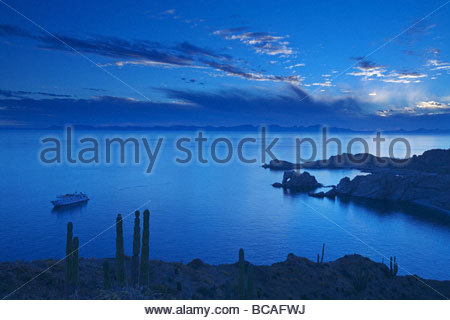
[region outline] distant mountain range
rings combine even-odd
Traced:
[[[226,126],[202,126],[184,125],[162,126],[100,126],[78,125],[71,126],[77,130],[125,131],[197,131],[201,130],[206,131],[233,131],[254,132],[258,132],[262,126],[248,125]],[[327,127],[328,132],[339,133],[364,133],[371,134],[378,131],[387,134],[396,134],[400,133],[407,134],[450,134],[450,129],[425,129],[421,128],[413,130],[405,130],[401,129],[393,130],[355,130],[347,128],[331,127]],[[266,125],[267,132],[300,132],[319,133],[323,127],[322,125],[302,126],[291,126],[287,127],[278,125]],[[18,127],[12,128],[0,127],[0,129],[42,130],[64,130],[65,127],[61,126],[52,126],[45,128],[40,128]]]

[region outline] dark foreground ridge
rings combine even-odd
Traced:
[[[347,255],[335,261],[318,263],[290,254],[285,261],[268,266],[255,266],[246,261],[241,264],[208,265],[197,259],[187,264],[166,262],[153,260],[149,262],[149,285],[133,287],[132,285],[120,286],[116,285],[115,272],[115,259],[79,259],[79,282],[77,292],[67,295],[65,289],[65,272],[64,263],[58,264],[7,298],[10,299],[227,299],[237,299],[241,296],[239,284],[241,272],[252,273],[252,285],[246,285],[244,294],[246,299],[443,299],[450,296],[450,281],[425,280],[415,276],[396,276],[391,273],[388,266],[382,263],[377,263],[359,255]],[[8,262],[0,263],[0,295],[4,297],[55,263],[55,260],[40,260],[32,262]],[[106,260],[111,266],[109,273],[109,284],[105,284],[105,276],[103,267]],[[125,260],[127,270],[131,270],[132,258],[127,256]]]

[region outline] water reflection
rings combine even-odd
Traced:
[[[62,206],[58,206],[54,207],[51,211],[52,213],[61,214],[71,214],[82,213],[87,211],[87,202],[81,202],[83,203],[78,203]]]

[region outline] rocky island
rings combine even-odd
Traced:
[[[318,183],[315,177],[311,175],[307,172],[300,173],[295,171],[285,171],[283,175],[283,179],[281,183],[274,183],[273,185],[274,187],[283,188],[294,190],[305,191],[313,190],[320,187],[324,186],[320,183]]]
[[[321,198],[326,197],[332,198],[336,196],[365,198],[379,200],[400,201],[433,208],[444,211],[450,212],[450,150],[435,149],[424,152],[423,155],[414,156],[406,160],[374,156],[370,154],[345,154],[333,156],[326,160],[307,162],[301,165],[303,169],[356,169],[371,173],[367,175],[359,175],[352,179],[345,177],[335,186],[327,192],[309,192],[310,196]],[[302,173],[291,171],[284,172],[282,184],[273,184],[277,187],[292,188],[297,185],[307,191],[306,185],[310,191],[320,186],[316,179],[307,172]]]

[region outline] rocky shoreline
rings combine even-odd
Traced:
[[[405,161],[389,158],[381,158],[368,154],[362,154],[334,156],[324,161],[307,162],[301,165],[302,169],[356,169],[371,173],[366,175],[359,175],[352,179],[345,177],[329,191],[311,192],[321,186],[319,182],[307,172],[285,171],[283,178],[283,182],[274,184],[275,187],[282,187],[287,189],[309,191],[310,196],[320,198],[326,197],[333,198],[337,196],[361,198],[376,200],[385,200],[409,203],[436,209],[445,212],[450,212],[450,149],[444,150],[437,149],[427,151],[422,155],[412,157]],[[285,161],[278,161],[276,165],[271,162],[268,167],[276,166],[280,163],[288,167],[295,164],[287,165]],[[288,182],[286,176],[290,177]]]
[[[450,296],[450,281],[427,280],[414,276],[396,276],[391,273],[388,266],[358,255],[348,255],[334,261],[318,263],[290,254],[285,261],[266,266],[252,265],[245,260],[246,273],[252,267],[254,273],[252,288],[245,298],[252,299],[425,299],[443,299]],[[106,260],[112,267],[110,274],[114,282],[114,267],[115,259],[79,259],[79,282],[77,291],[68,296],[65,291],[65,274],[64,263],[57,264],[28,284],[7,297],[7,299],[237,299],[239,295],[238,281],[239,273],[239,264],[210,265],[196,259],[187,264],[166,262],[153,260],[149,262],[149,285],[134,287],[130,285],[105,287],[103,265]],[[56,260],[42,260],[31,262],[0,262],[0,295],[4,297],[57,262]],[[127,256],[125,261],[129,271],[133,260]]]

